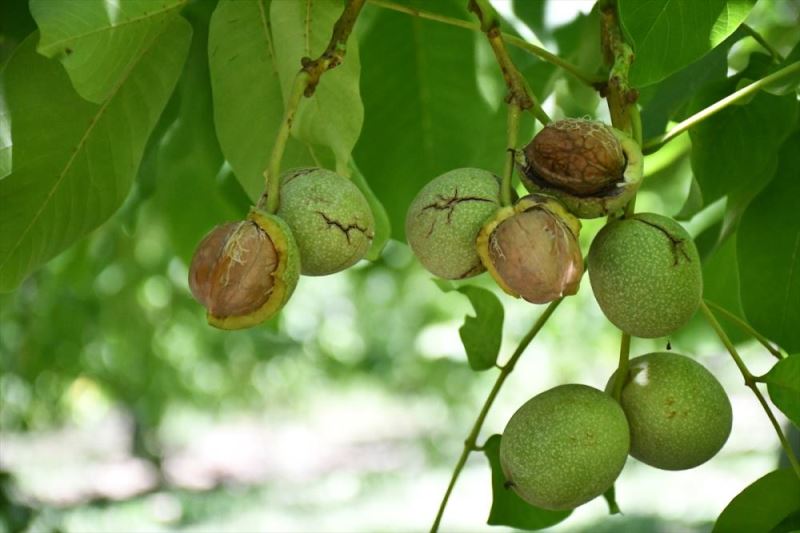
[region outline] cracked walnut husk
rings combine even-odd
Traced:
[[[277,217],[252,208],[247,220],[222,224],[207,234],[197,247],[190,266],[189,284],[193,297],[207,309],[207,317],[209,324],[222,329],[239,329],[253,326],[275,315],[288,300],[296,285],[299,276],[297,247],[290,231],[284,222]]]
[[[482,229],[477,239],[476,247],[483,263],[500,287],[509,294],[533,303],[546,303],[577,292],[583,272],[583,261],[578,240],[580,222],[555,199],[542,195],[530,195],[521,199],[512,207],[503,207]]]
[[[643,158],[640,148],[634,140],[621,131],[597,121],[578,119],[566,119],[547,124],[516,157],[523,183],[529,191],[545,193],[556,197],[574,214],[581,218],[593,218],[603,216],[623,208],[636,193],[642,178]]]
[[[459,168],[441,175],[431,181],[422,188],[411,203],[407,212],[405,227],[407,240],[415,255],[427,270],[437,276],[446,279],[464,279],[480,274],[485,270],[475,248],[475,240],[481,227],[499,207],[500,183],[498,177],[487,171],[474,168]]]
[[[287,171],[281,177],[280,205],[277,214],[286,221],[295,237],[301,257],[301,274],[311,276],[327,275],[346,269],[362,259],[371,245],[375,230],[374,218],[366,198],[352,181],[333,172],[322,168],[302,168]]]

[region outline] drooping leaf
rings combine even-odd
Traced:
[[[35,45],[39,35],[34,34],[18,47],[0,74],[0,98],[4,103],[10,125],[11,138],[12,172],[0,181],[0,196],[4,199],[0,217],[0,290],[12,290],[31,271],[66,248],[107,219],[119,206],[127,194],[138,167],[145,144],[181,72],[191,37],[191,26],[179,16],[169,23],[148,49],[140,51],[138,59],[102,105],[93,104],[84,100],[74,91],[63,66],[36,53]]]
[[[247,1],[221,0],[211,18],[209,34],[209,58],[214,108],[214,120],[221,150],[253,202],[260,196],[264,183],[263,172],[267,167],[274,139],[283,118],[284,109],[280,82],[277,71],[269,18],[270,0]],[[284,158],[284,168],[316,165],[307,147],[290,138]]]
[[[324,74],[312,97],[301,100],[292,128],[292,134],[297,138],[311,145],[325,146],[331,149],[340,165],[346,165],[361,131],[364,117],[364,109],[359,91],[360,62],[357,39],[353,35],[348,41],[344,63]],[[291,90],[295,76],[300,69],[302,57],[316,58],[326,49],[332,34],[333,27],[343,9],[344,3],[340,0],[317,0],[313,2],[272,2],[270,11],[276,62],[285,100]]]
[[[539,508],[529,504],[516,495],[512,489],[506,486],[506,480],[500,462],[499,454],[501,435],[492,435],[484,445],[484,452],[491,468],[492,488],[492,504],[487,523],[491,525],[498,525],[527,530],[535,530],[547,528],[564,520],[570,515],[572,511],[552,511]]]
[[[795,126],[798,114],[798,101],[791,95],[777,96],[762,92],[757,94],[747,103],[728,107],[689,130],[692,143],[691,163],[706,206],[725,195],[729,196],[729,207],[746,202],[770,180],[774,173],[778,148]],[[692,114],[702,109],[735,91],[739,82],[746,78],[752,79],[760,77],[764,71],[761,66],[754,64],[752,68],[719,84],[714,84],[702,91],[691,103]]]
[[[777,362],[763,378],[766,383],[770,397],[775,405],[796,425],[800,428],[800,353]]]
[[[767,474],[750,485],[735,497],[722,512],[714,526],[712,533],[766,533],[770,531],[788,516],[800,510],[800,480],[794,471],[790,469],[780,469]]]
[[[504,317],[504,310],[502,304],[495,294],[486,289],[474,286],[466,285],[455,287],[449,281],[436,280],[437,285],[444,292],[457,291],[467,296],[475,311],[475,316],[466,315],[464,323],[459,330],[460,336],[466,352],[468,361],[472,369],[478,371],[485,370],[494,367],[498,356],[502,341],[502,332]]]
[[[176,89],[178,101],[177,117],[160,144],[156,163],[153,168],[157,203],[164,218],[167,232],[176,254],[185,261],[189,261],[198,242],[214,225],[241,218],[247,213],[248,199],[243,190],[233,198],[222,189],[218,176],[224,161],[214,130],[212,100],[208,61],[208,26],[213,6],[209,1],[190,5],[184,13],[194,29],[193,38],[185,69]],[[191,191],[191,207],[186,204],[187,191]]]
[[[602,57],[600,47],[600,20],[598,11],[596,7],[588,14],[580,14],[571,22],[556,29],[553,34],[558,47],[559,55],[586,72],[596,72],[602,65]],[[569,75],[564,74],[563,81],[558,87],[556,93],[556,100],[558,107],[566,117],[594,117],[599,103],[599,97],[595,89],[586,85]]]
[[[645,86],[659,81],[700,58],[724,41],[745,20],[756,0],[619,0],[618,7],[621,25],[628,41],[632,44],[636,57],[630,72],[630,81],[633,86]]]
[[[364,128],[354,151],[355,159],[374,191],[388,211],[394,238],[403,239],[406,210],[419,189],[430,180],[446,171],[461,167],[478,167],[499,173],[505,156],[505,109],[503,105],[490,105],[483,98],[476,80],[475,48],[484,35],[386,10],[376,13],[366,34],[361,40],[362,88],[365,110]],[[470,20],[462,0],[446,0],[435,3],[437,12]],[[418,0],[409,4],[425,9],[426,2]]]
[[[755,328],[790,352],[800,351],[800,249],[800,219],[797,215],[797,199],[800,194],[800,131],[796,131],[783,145],[780,150],[778,168],[772,181],[750,204],[743,215],[738,232],[738,263],[741,279],[741,294],[743,309],[750,322]]]
[[[30,0],[30,10],[40,30],[40,39],[37,50],[47,57],[60,59],[66,69],[75,88],[82,97],[95,103],[102,103],[128,75],[128,71],[135,66],[143,52],[152,46],[152,41],[162,35],[167,24],[176,17],[187,0],[166,0],[159,2],[148,0],[127,0],[123,2],[110,2],[103,0]]]

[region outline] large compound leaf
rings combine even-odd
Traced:
[[[794,471],[790,469],[780,469],[767,474],[750,485],[734,498],[723,511],[714,526],[712,533],[767,533],[789,516],[800,511],[800,480]]]
[[[258,199],[263,186],[263,172],[267,166],[274,138],[282,120],[284,110],[280,82],[275,63],[275,56],[269,18],[269,0],[247,1],[221,0],[211,18],[209,34],[209,57],[214,107],[214,118],[217,134],[223,153],[252,200]],[[313,165],[314,161],[306,147],[290,139],[284,159],[284,167]]]
[[[636,55],[630,74],[630,81],[633,86],[645,86],[659,81],[698,59],[725,40],[746,18],[756,0],[619,0],[618,5],[621,23],[627,39],[631,43]]]
[[[527,530],[535,530],[547,528],[564,520],[571,514],[571,510],[563,511],[552,511],[539,508],[529,504],[523,500],[510,488],[506,486],[506,480],[500,463],[499,452],[502,435],[493,435],[487,441],[484,447],[484,452],[489,462],[491,468],[492,490],[492,504],[487,523],[491,525],[500,525]]]
[[[778,168],[772,181],[753,201],[743,214],[738,233],[738,264],[740,273],[742,302],[745,313],[752,325],[758,330],[775,341],[788,352],[800,352],[800,253],[800,218],[796,212],[800,193],[800,131],[796,131],[781,147]]]
[[[378,197],[387,208],[395,238],[402,240],[407,206],[425,183],[448,170],[461,167],[476,167],[498,172],[502,167],[505,151],[505,106],[487,104],[480,91],[476,79],[475,46],[485,37],[477,33],[385,10],[376,13],[368,32],[361,40],[362,65],[362,95],[365,107],[364,129],[354,152],[356,161]],[[448,0],[436,2],[437,12],[470,20],[462,0]],[[422,8],[428,3],[417,1],[410,4]]]
[[[796,426],[800,427],[800,354],[796,354],[776,363],[773,367],[762,379],[766,382],[770,397],[774,403]]]
[[[765,185],[773,176],[777,159],[778,148],[795,126],[798,114],[798,102],[793,95],[777,96],[762,91],[745,103],[728,107],[689,130],[692,143],[691,164],[702,194],[705,206],[724,196],[729,196],[729,208],[749,199]],[[697,112],[735,91],[738,84],[760,77],[765,71],[751,56],[751,67],[741,74],[706,88],[692,101],[691,112]]]
[[[9,175],[0,180],[0,197],[4,200],[0,213],[0,290],[13,290],[27,274],[102,223],[118,208],[127,194],[138,167],[145,144],[178,79],[191,38],[191,28],[183,18],[174,18],[139,56],[103,104],[97,105],[84,100],[75,92],[62,65],[37,54],[34,48],[39,35],[33,34],[17,48],[0,74],[0,97],[7,114],[3,117],[10,122],[12,167]]]
[[[112,93],[131,67],[177,14],[188,0],[165,0],[157,2],[146,0],[109,1],[105,0],[30,0],[30,10],[39,27],[41,36],[37,50],[45,56],[59,58],[67,70],[75,88],[82,97],[96,103],[102,103]]]
[[[312,97],[301,100],[292,128],[293,136],[309,144],[329,147],[334,153],[339,166],[346,166],[360,133],[364,117],[364,109],[359,91],[359,81],[360,65],[357,39],[353,36],[347,41],[347,52],[343,64],[324,74]],[[291,90],[295,76],[301,67],[301,57],[317,58],[325,49],[331,37],[333,26],[344,8],[342,0],[316,0],[307,2],[293,1],[272,1],[270,11],[277,70],[279,74],[285,100]]]

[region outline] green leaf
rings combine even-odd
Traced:
[[[323,76],[312,97],[301,100],[292,128],[292,135],[309,144],[329,147],[335,155],[337,162],[342,166],[346,165],[361,131],[364,118],[364,109],[359,91],[360,64],[357,39],[353,37],[347,41],[347,52],[343,63]],[[344,3],[339,0],[315,0],[314,2],[280,1],[272,2],[270,12],[276,63],[285,100],[291,90],[295,76],[301,68],[301,58],[306,57],[314,59],[323,53],[329,43],[334,25],[342,12]]]
[[[498,172],[502,169],[505,153],[505,107],[502,103],[503,92],[497,96],[499,101],[488,103],[477,86],[475,53],[476,46],[489,46],[481,34],[385,10],[376,12],[370,28],[360,41],[363,67],[361,76],[365,113],[363,132],[355,148],[354,158],[377,196],[388,211],[394,238],[403,239],[407,206],[425,183],[446,171],[462,167],[476,167]],[[470,20],[462,0],[448,0],[435,3],[437,12]],[[427,2],[417,0],[409,5],[425,8]]]
[[[547,528],[562,521],[568,517],[572,511],[552,511],[539,508],[529,504],[521,499],[511,488],[506,487],[506,480],[501,467],[499,454],[501,435],[491,435],[484,445],[484,450],[491,468],[493,501],[487,523],[491,525],[499,525],[528,530],[535,530]]]
[[[587,72],[596,72],[602,65],[602,58],[600,46],[600,20],[598,10],[596,6],[588,15],[580,14],[571,22],[556,29],[553,33],[561,57]],[[559,86],[556,92],[556,103],[565,117],[595,117],[599,101],[599,97],[596,90],[568,75],[564,75],[564,83]]]
[[[514,13],[524,24],[530,28],[539,39],[549,36],[549,29],[545,22],[545,16],[547,0],[513,0],[512,4]]]
[[[794,95],[776,96],[761,92],[744,105],[731,105],[689,130],[692,143],[691,163],[706,205],[724,196],[729,196],[729,207],[744,199],[749,199],[771,179],[775,169],[777,149],[795,126],[798,114],[798,103]],[[754,72],[749,69],[745,73],[709,87],[700,93],[692,103],[692,112],[698,111],[732,93],[740,79],[759,77],[762,72]]]
[[[723,42],[747,17],[756,0],[619,0],[618,5],[620,20],[627,41],[632,44],[636,57],[630,72],[630,82],[634,87],[645,86],[657,82],[695,61]]]
[[[466,285],[455,287],[448,281],[436,279],[434,281],[443,292],[449,292],[456,291],[468,297],[475,311],[475,316],[466,315],[464,323],[459,329],[460,337],[465,348],[467,358],[471,368],[476,371],[486,370],[495,366],[502,341],[502,332],[504,317],[504,310],[500,301],[494,293],[489,290],[474,286]]]
[[[0,2],[0,64],[4,63],[15,47],[31,33],[36,30],[36,25],[29,11],[28,3],[24,1],[10,2]]]
[[[733,499],[723,511],[714,526],[712,533],[765,533],[770,531],[788,516],[800,510],[800,479],[791,469],[780,469],[767,474],[746,488]]]
[[[221,0],[211,18],[209,33],[209,58],[213,95],[215,126],[222,151],[251,200],[255,201],[261,194],[264,183],[263,172],[267,166],[274,139],[283,118],[283,106],[280,82],[276,68],[269,17],[269,0],[247,1]],[[284,168],[316,165],[307,147],[290,138],[284,158]]]
[[[103,0],[30,0],[30,10],[40,30],[40,40],[37,50],[47,57],[60,59],[67,71],[77,92],[84,98],[95,103],[102,103],[128,75],[128,71],[135,66],[142,54],[152,47],[152,42],[159,37],[185,4],[187,0],[166,0],[159,2],[148,0],[127,0],[123,2],[110,2]]]
[[[782,360],[775,364],[769,372],[763,377],[763,381],[767,383],[768,392],[773,402],[796,426],[800,427],[800,353]]]
[[[773,181],[756,197],[743,214],[738,233],[738,263],[741,279],[741,294],[744,311],[750,322],[755,328],[791,353],[800,351],[800,248],[800,219],[797,215],[797,200],[800,194],[800,131],[796,131],[781,147],[778,168]],[[753,137],[753,143],[759,142]]]
[[[4,101],[11,127],[13,172],[0,181],[0,197],[4,200],[0,214],[0,290],[12,290],[31,271],[104,222],[120,205],[127,194],[138,167],[147,140],[176,83],[184,62],[191,38],[191,27],[183,18],[175,18],[139,57],[105,103],[98,105],[83,100],[74,90],[62,66],[56,61],[45,58],[35,52],[36,33],[28,38],[16,50],[0,74],[0,100]]]
[[[218,177],[224,161],[214,130],[212,100],[208,61],[208,27],[213,4],[208,1],[190,5],[184,13],[194,29],[193,38],[185,69],[176,89],[178,104],[177,119],[167,131],[158,151],[157,160],[153,170],[156,187],[156,201],[165,220],[165,227],[176,254],[188,263],[198,242],[215,224],[243,218],[247,211],[248,199],[241,187],[236,196],[224,194]],[[187,191],[191,191],[192,207],[186,205]]]

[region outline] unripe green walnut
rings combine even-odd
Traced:
[[[629,423],[631,434],[631,444],[630,455],[647,464],[664,470],[681,470],[695,467],[709,460],[721,449],[730,434],[732,422],[732,409],[725,391],[713,375],[704,367],[695,361],[683,355],[662,352],[649,354],[635,358],[630,361],[621,397],[621,404]],[[609,391],[616,376],[612,376],[607,387]]]
[[[367,251],[374,236],[374,218],[368,203],[359,189],[348,179],[328,170],[320,168],[304,168],[287,171],[281,177],[280,205],[277,214],[286,221],[295,237],[301,258],[301,274],[311,276],[318,276],[330,274],[346,269],[360,260]]]
[[[606,393],[585,385],[570,384],[559,386],[539,394],[527,402],[512,416],[503,432],[500,447],[500,460],[507,482],[522,499],[533,505],[552,510],[571,509],[589,501],[609,489],[623,468],[629,451],[629,427],[621,407]]]
[[[583,272],[583,259],[577,238],[581,226],[579,221],[573,216],[555,199],[541,195],[530,195],[520,199],[514,206],[501,208],[490,221],[485,224],[477,238],[476,247],[483,263],[500,287],[512,296],[521,297],[532,303],[546,303],[566,295],[571,295],[577,292]]]
[[[498,208],[500,191],[499,178],[488,171],[472,168],[462,168],[450,171],[434,179],[421,189],[409,207],[405,226],[407,240],[414,253],[424,267],[436,276],[446,279],[462,279],[479,274],[485,270],[475,248],[475,240],[483,224]]]
[[[643,170],[643,156],[637,143],[623,132],[600,122],[582,119],[565,119],[547,124],[517,156],[517,163],[521,171],[522,181],[529,191],[553,195],[563,202],[570,211],[580,218],[595,218],[622,209],[635,194],[641,181]]]
[[[252,208],[246,221],[231,222],[218,226],[206,235],[198,246],[192,259],[189,274],[189,285],[193,295],[207,310],[208,323],[222,329],[239,329],[253,326],[275,315],[289,299],[297,283],[299,275],[299,258],[296,244],[288,227],[280,218]]]
[[[633,336],[648,338],[665,336],[680,328],[692,317],[699,305],[703,288],[701,265],[695,244],[685,229],[672,219],[657,214],[641,213],[628,219],[618,220],[604,227],[597,235],[592,243],[588,257],[590,282],[597,302],[608,319],[621,330]]]

